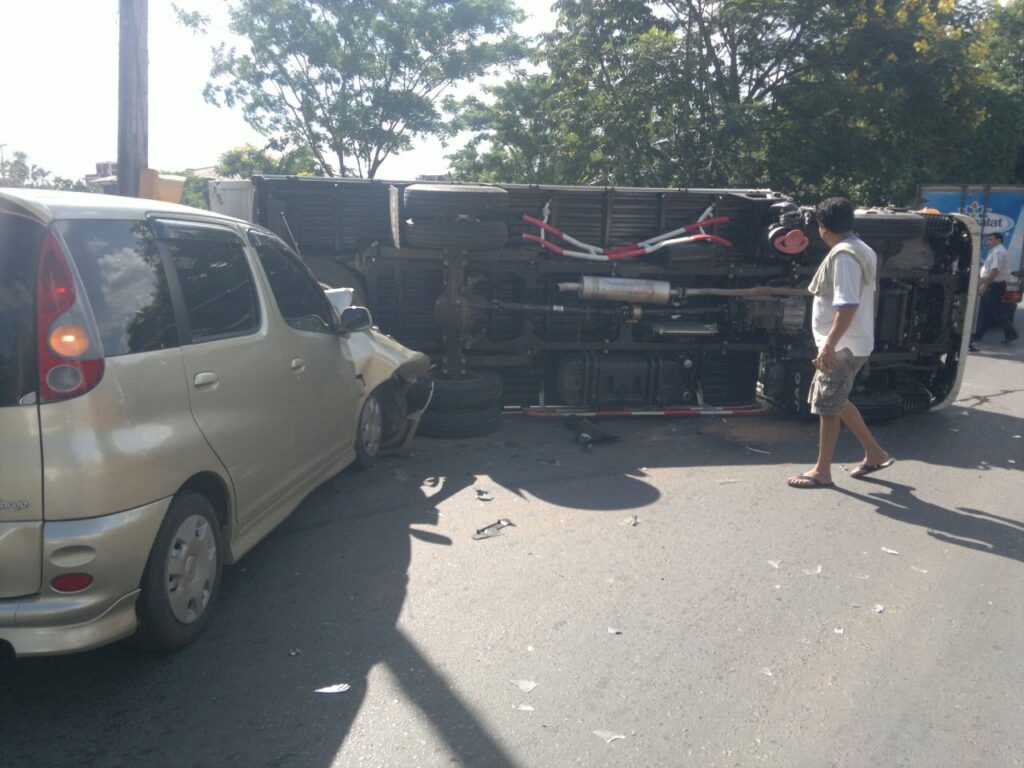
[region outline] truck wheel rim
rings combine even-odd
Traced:
[[[173,615],[181,623],[190,624],[198,620],[205,611],[213,591],[217,560],[216,541],[208,521],[200,515],[192,515],[181,523],[171,540],[167,560],[167,595]]]
[[[382,413],[379,401],[376,397],[372,396],[365,401],[360,425],[362,445],[366,453],[372,456],[377,454],[380,448],[382,433]]]

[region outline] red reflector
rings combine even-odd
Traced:
[[[83,573],[71,573],[67,574],[63,574],[54,578],[51,583],[54,590],[61,592],[75,592],[83,590],[90,586],[93,580],[91,575]]]

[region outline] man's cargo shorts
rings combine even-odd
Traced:
[[[836,354],[837,360],[835,367],[827,373],[817,370],[812,381],[808,397],[811,412],[817,415],[838,416],[845,407],[857,375],[869,358],[850,355],[846,349]]]

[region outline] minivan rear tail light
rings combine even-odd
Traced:
[[[55,234],[51,231],[45,236],[40,254],[37,287],[37,314],[40,402],[50,402],[80,395],[95,387],[102,378],[104,367],[102,351],[98,342],[98,334],[72,268]]]

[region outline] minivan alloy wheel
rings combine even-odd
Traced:
[[[365,400],[361,410],[357,427],[356,444],[356,463],[359,468],[366,469],[374,464],[380,452],[383,435],[383,413],[381,401],[376,392],[372,392]]]
[[[167,556],[166,570],[167,578],[166,586],[169,605],[176,619],[184,624],[191,624],[201,617],[209,602],[215,581],[217,560],[216,541],[210,526],[204,516],[192,515],[183,521],[172,538]]]

